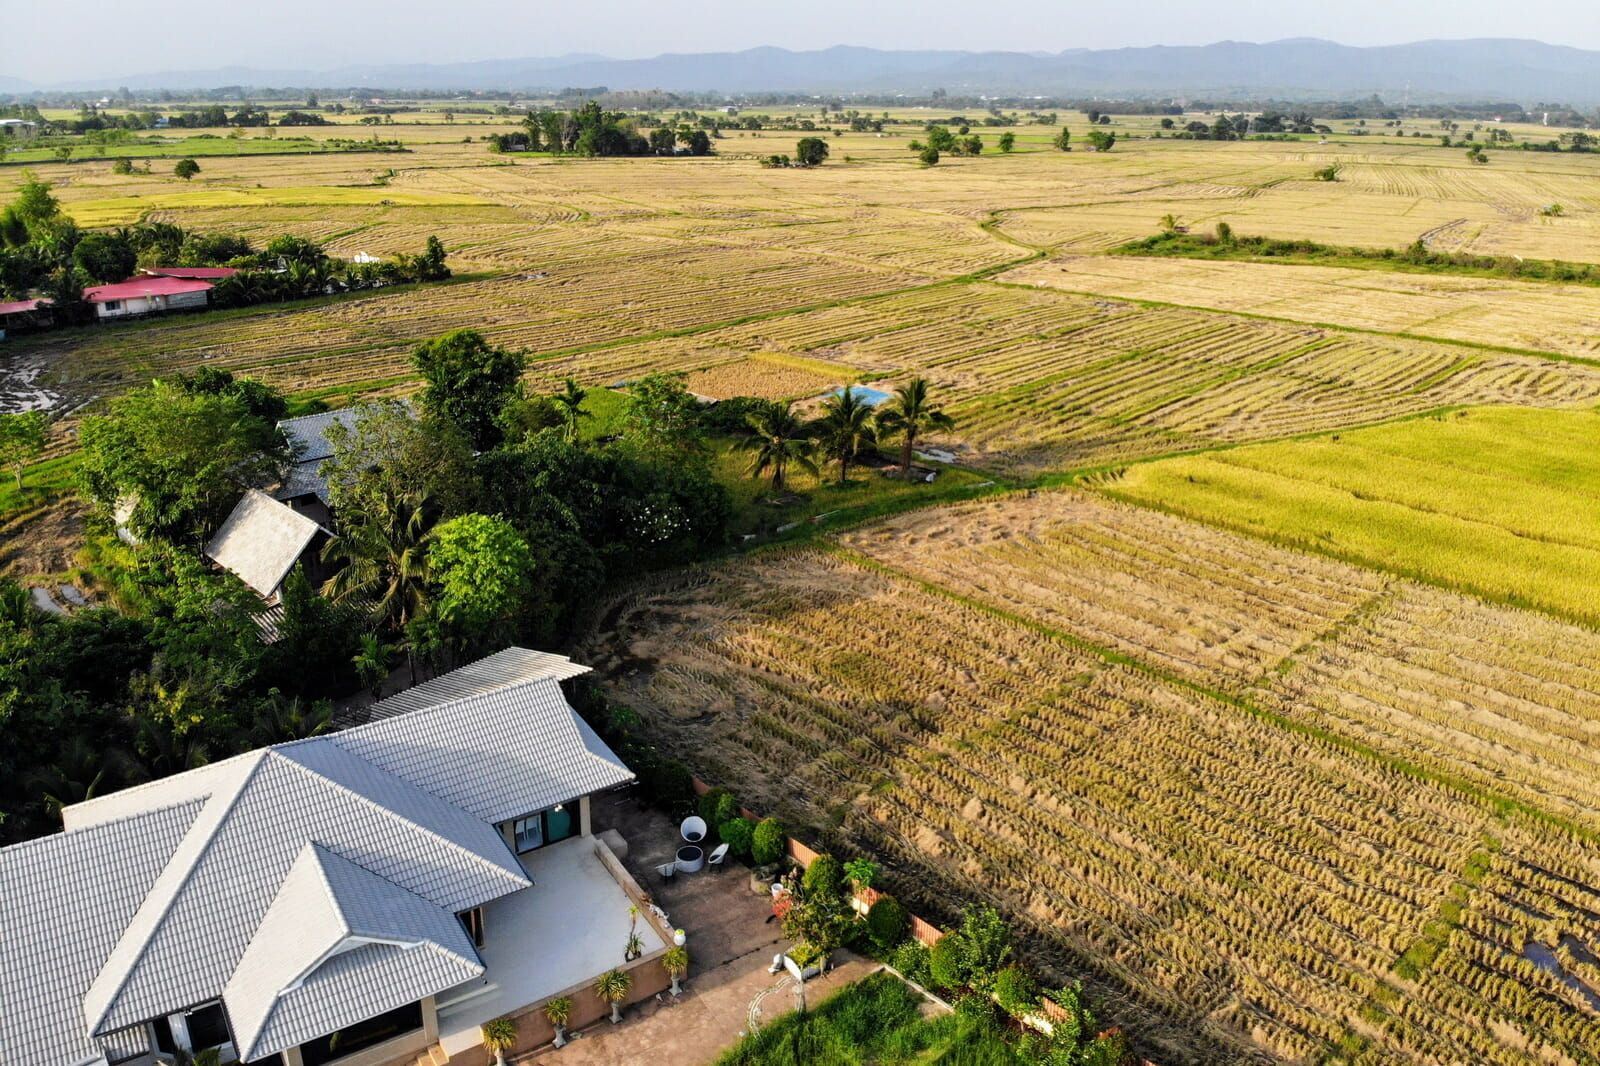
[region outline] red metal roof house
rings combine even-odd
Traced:
[[[82,297],[94,306],[99,320],[127,317],[172,310],[205,308],[208,304],[212,283],[203,280],[169,277],[137,277],[123,282],[86,288]]]

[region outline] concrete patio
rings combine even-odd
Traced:
[[[439,998],[440,1046],[453,1056],[481,1045],[480,1023],[509,1014],[588,981],[611,966],[622,966],[630,928],[630,898],[595,850],[605,846],[592,838],[577,837],[522,855],[521,862],[534,886],[490,903],[484,909],[485,942],[479,952],[486,969],[485,975]],[[666,947],[666,938],[642,912],[635,927],[642,939],[642,954],[647,955]],[[598,944],[607,954],[596,956],[594,946]]]
[[[592,814],[596,833],[615,828],[629,844],[625,865],[636,880],[668,914],[673,925],[687,930],[691,971],[677,1000],[664,993],[628,1009],[617,1027],[604,1021],[575,1034],[567,1047],[557,1050],[548,1046],[517,1057],[518,1066],[594,1066],[627,1063],[693,1064],[713,1061],[748,1029],[753,1015],[760,1024],[798,1006],[793,979],[767,972],[773,955],[787,946],[766,897],[751,891],[748,869],[731,860],[726,868],[662,880],[655,868],[672,860],[679,844],[677,824],[662,815],[640,808],[627,793],[594,799]],[[839,951],[833,971],[806,983],[807,1002],[813,1003],[875,969],[876,964]]]

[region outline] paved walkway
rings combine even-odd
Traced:
[[[772,954],[752,954],[690,979],[677,1001],[663,994],[658,1001],[631,1008],[617,1027],[604,1021],[578,1035],[560,1051],[547,1049],[518,1059],[518,1066],[610,1066],[636,1063],[663,1066],[695,1066],[712,1062],[746,1032],[751,1002],[760,999],[760,1022],[764,1024],[798,1006],[792,977],[767,973]],[[834,991],[873,972],[878,964],[840,951],[840,964],[828,973],[806,982],[807,1003],[813,1006]]]

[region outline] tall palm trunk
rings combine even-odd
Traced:
[[[904,436],[901,452],[900,472],[902,480],[908,479],[912,459],[915,436],[915,431],[907,431]]]

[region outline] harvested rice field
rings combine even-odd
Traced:
[[[1600,1062],[1600,977],[1591,948],[1600,936],[1600,860],[1592,785],[1600,744],[1600,703],[1593,696],[1600,641],[1594,632],[1074,491],[1013,496],[907,514],[839,537],[828,547],[759,556],[651,582],[613,601],[582,650],[668,747],[702,774],[837,845],[885,858],[893,891],[934,915],[949,913],[951,899],[989,898],[1029,930],[1029,953],[1064,977],[1084,977],[1162,1062]]]

